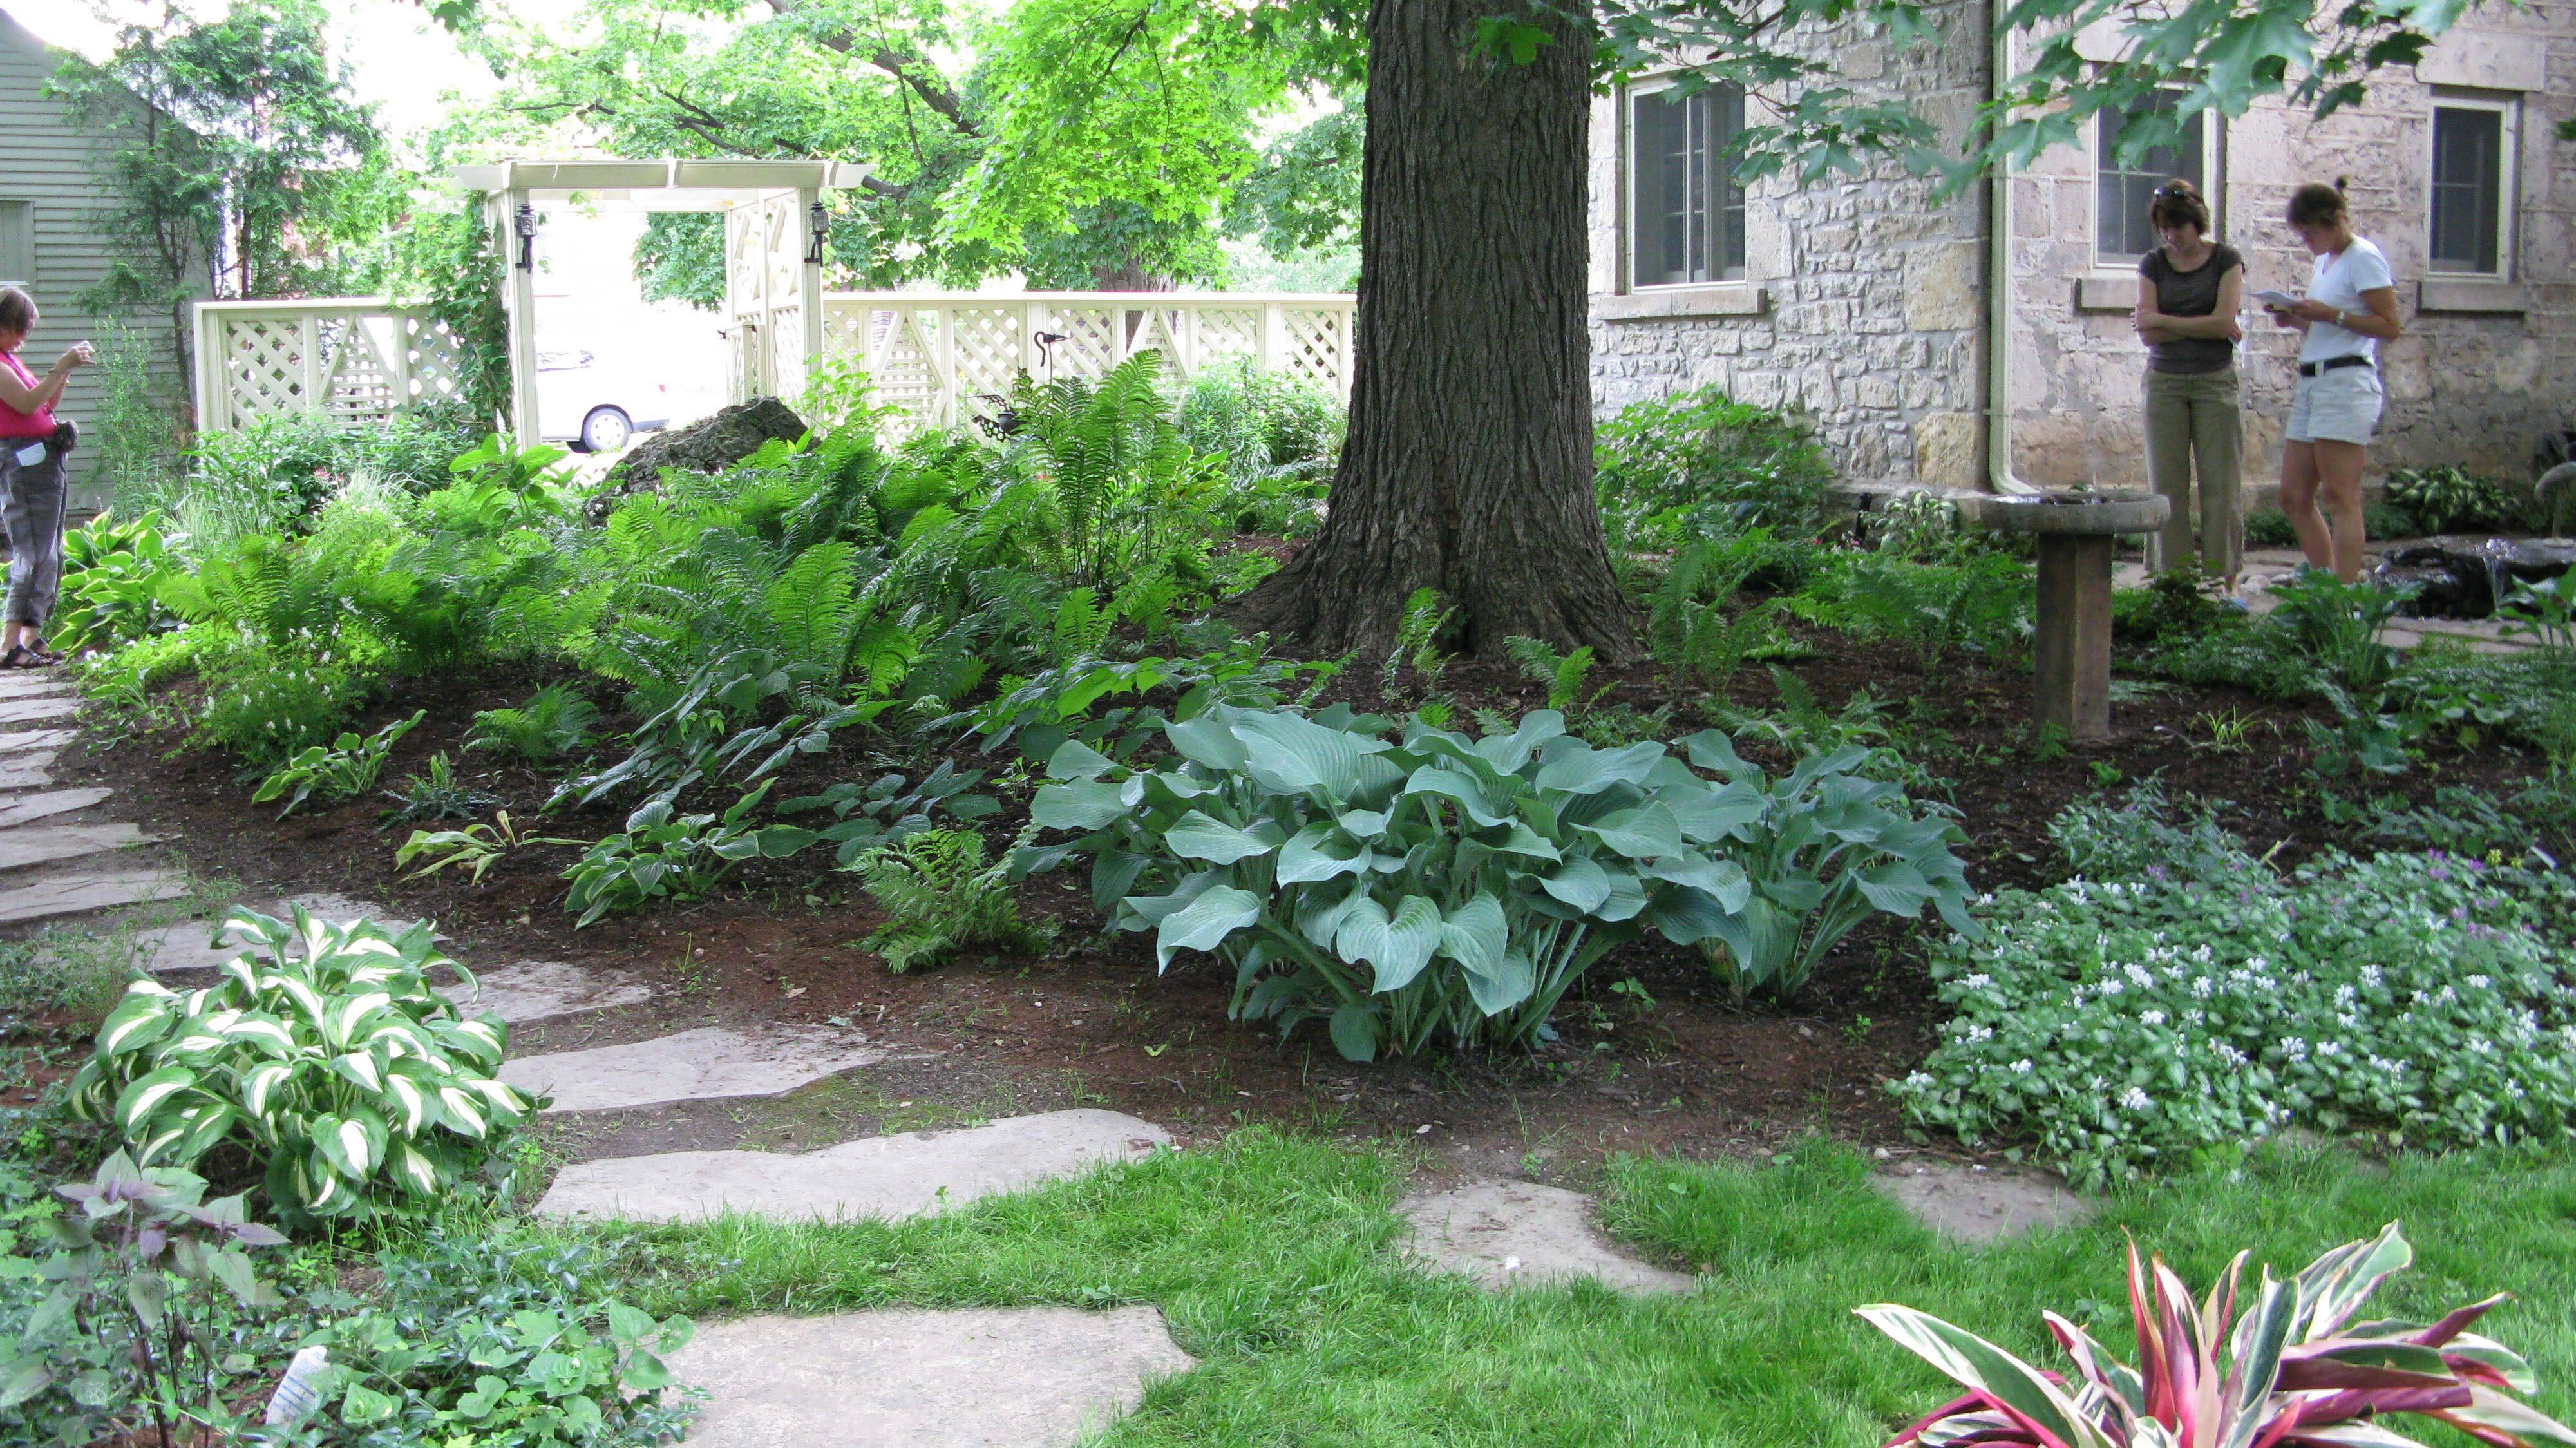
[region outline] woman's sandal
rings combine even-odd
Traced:
[[[44,667],[44,661],[32,650],[23,645],[12,645],[4,653],[0,653],[0,669],[22,669]]]

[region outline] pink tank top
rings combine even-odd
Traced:
[[[0,439],[29,439],[50,437],[58,426],[49,406],[39,409],[32,415],[19,411],[0,400]],[[13,352],[0,353],[0,364],[5,364],[23,385],[32,390],[41,385]]]

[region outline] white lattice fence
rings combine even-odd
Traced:
[[[352,425],[381,422],[406,407],[453,398],[460,393],[461,352],[444,326],[420,313],[388,305],[382,298],[338,298],[275,302],[201,302],[195,306],[196,386],[199,426],[206,430],[232,430],[261,417],[305,413]]]
[[[826,297],[825,353],[854,360],[870,374],[874,400],[900,410],[893,431],[952,426],[982,410],[977,398],[1008,393],[1021,370],[1037,377],[1099,376],[1140,351],[1160,352],[1175,378],[1185,382],[1206,367],[1241,358],[1303,378],[1343,399],[1348,398],[1354,298],[1342,294],[1222,295],[1051,293],[1004,296],[961,294],[835,293]]]

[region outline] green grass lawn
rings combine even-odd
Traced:
[[[2565,1418],[2576,1405],[2576,1162],[2486,1155],[2394,1163],[2386,1171],[2334,1154],[2266,1153],[2239,1177],[2178,1180],[2111,1199],[2092,1223],[1975,1251],[1937,1239],[1867,1184],[1867,1163],[1844,1148],[1813,1142],[1779,1163],[1738,1166],[1629,1161],[1614,1169],[1607,1219],[1640,1253],[1696,1265],[1704,1281],[1686,1297],[1632,1300],[1589,1285],[1497,1295],[1400,1265],[1399,1168],[1390,1157],[1252,1129],[1218,1147],[1107,1169],[1089,1178],[911,1225],[783,1226],[743,1221],[649,1230],[640,1301],[706,1318],[764,1311],[812,1313],[880,1305],[1157,1304],[1201,1368],[1154,1389],[1143,1410],[1108,1431],[1103,1444],[1550,1444],[1871,1445],[1951,1393],[1946,1383],[1849,1314],[1854,1305],[1894,1300],[1925,1308],[2049,1365],[2038,1311],[2053,1307],[2123,1342],[2122,1231],[2165,1254],[2197,1289],[2241,1247],[2287,1276],[2323,1249],[2401,1219],[2419,1262],[2373,1300],[2382,1313],[2426,1317],[2502,1288],[2522,1298],[2487,1321],[2495,1336],[2528,1354],[2544,1381],[2536,1406]]]

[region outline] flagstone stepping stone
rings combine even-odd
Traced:
[[[888,1052],[862,1043],[853,1032],[835,1028],[779,1027],[753,1035],[722,1027],[705,1027],[641,1042],[518,1058],[505,1062],[500,1079],[524,1090],[553,1094],[548,1113],[603,1110],[680,1101],[780,1095],[839,1072],[876,1063]]]
[[[0,677],[0,700],[75,693],[77,688],[68,676],[45,671],[13,671]]]
[[[940,1310],[898,1308],[809,1317],[762,1316],[702,1325],[689,1345],[666,1359],[680,1381],[706,1387],[711,1397],[685,1436],[688,1448],[1069,1448],[1141,1405],[1147,1383],[1193,1369],[1197,1361],[1173,1343],[1158,1308],[1134,1306],[1096,1312],[1064,1307]]]
[[[157,837],[145,835],[138,827],[125,821],[82,824],[36,824],[0,829],[0,870],[15,869],[56,861],[106,853],[151,841]]]
[[[38,750],[0,759],[0,790],[41,789],[54,784],[51,769],[59,751]]]
[[[57,749],[77,739],[77,731],[69,729],[34,729],[0,732],[0,756],[13,755],[21,751],[36,749]]]
[[[157,976],[177,976],[199,971],[209,971],[241,953],[244,947],[240,936],[225,931],[219,943],[212,943],[220,926],[220,921],[197,919],[139,930],[132,936],[131,959],[135,967]]]
[[[540,1214],[657,1222],[715,1217],[729,1210],[781,1220],[911,1217],[944,1213],[983,1197],[1082,1174],[1100,1163],[1141,1159],[1171,1140],[1162,1127],[1119,1112],[1075,1109],[1000,1120],[980,1127],[862,1139],[799,1155],[753,1151],[694,1151],[588,1161],[564,1168],[536,1209]]]
[[[191,886],[183,877],[147,869],[112,869],[89,867],[73,872],[34,881],[0,891],[0,923],[41,919],[185,897]]]
[[[1945,1162],[1924,1162],[1873,1177],[1873,1182],[1936,1232],[1977,1246],[2034,1231],[2079,1223],[2089,1215],[2091,1207],[2057,1180],[2037,1173],[1991,1170]]]
[[[507,1023],[516,1024],[557,1016],[637,1004],[652,998],[652,988],[627,978],[562,962],[532,962],[474,971],[480,994],[464,991],[460,982],[448,981],[438,987],[469,1015],[496,1013]]]
[[[21,724],[67,717],[76,713],[83,707],[83,701],[75,695],[40,695],[0,699],[0,723]]]
[[[1469,1184],[1449,1191],[1407,1199],[1398,1209],[1414,1225],[1413,1252],[1438,1267],[1470,1275],[1488,1289],[1563,1283],[1583,1276],[1617,1290],[1644,1292],[1687,1292],[1696,1284],[1692,1276],[1635,1260],[1621,1253],[1595,1225],[1592,1200],[1582,1193],[1532,1182],[1499,1180]]]
[[[111,798],[114,791],[102,786],[47,791],[0,800],[0,828],[13,827],[52,816],[88,808]]]

